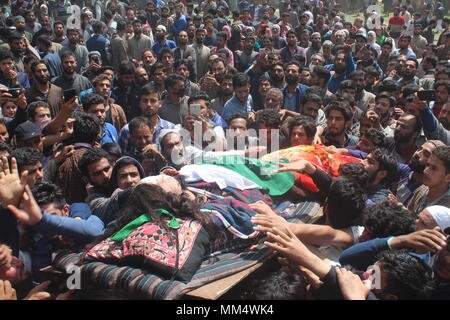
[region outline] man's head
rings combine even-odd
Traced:
[[[227,66],[227,62],[224,59],[220,58],[215,58],[217,59],[212,60],[210,69],[215,78],[218,82],[220,82],[222,78],[228,70]]]
[[[148,74],[146,69],[142,67],[137,67],[135,70],[135,81],[137,85],[142,86],[143,86],[148,83],[149,79]]]
[[[136,148],[140,152],[142,152],[144,148],[148,145],[152,143],[153,135],[153,131],[152,126],[149,119],[145,117],[135,117],[130,121],[129,126],[130,137],[130,141]]]
[[[447,187],[450,182],[450,146],[440,146],[436,147],[432,154],[429,158],[426,166],[424,170],[423,184],[427,186],[431,189],[434,188],[438,188]]]
[[[422,174],[426,167],[429,159],[437,146],[445,146],[440,140],[428,140],[420,147],[418,149],[413,155],[409,161],[408,165],[415,173]]]
[[[270,74],[270,78],[273,84],[282,84],[284,80],[285,76],[284,66],[282,62],[276,62],[278,63],[274,63],[271,69]]]
[[[64,24],[60,21],[56,21],[53,25],[53,30],[54,32],[57,37],[63,37],[64,35]]]
[[[165,87],[169,96],[172,96],[180,98],[184,97],[185,93],[185,81],[186,81],[184,77],[178,74],[170,74],[165,80]]]
[[[31,191],[39,207],[46,212],[59,216],[65,217],[69,217],[70,206],[67,204],[62,191],[59,187],[54,184],[43,181],[41,181],[33,187]]]
[[[314,122],[318,117],[318,113],[322,106],[322,101],[321,97],[316,94],[312,93],[309,93],[305,96],[303,105],[301,108],[301,112],[300,112],[302,115],[311,117]]]
[[[175,130],[167,130],[165,133],[164,129],[160,134],[160,149],[162,154],[170,164],[175,165],[175,167],[180,167],[186,164],[185,161],[185,150],[183,142],[181,137],[179,133]]]
[[[411,40],[411,36],[405,35],[404,35],[399,38],[398,43],[399,48],[404,50],[408,48],[410,44]]]
[[[73,75],[75,72],[77,65],[77,61],[74,53],[67,51],[62,54],[61,58],[63,71],[64,71],[64,74],[69,75]]]
[[[272,138],[279,139],[279,131],[281,124],[281,117],[278,110],[272,109],[263,109],[257,113],[256,120],[257,129],[259,130],[259,138],[263,143],[266,142],[269,150],[272,146]]]
[[[436,92],[436,97],[435,102],[441,104],[450,103],[450,98],[449,100],[450,94],[450,81],[448,80],[439,80],[434,83],[434,88]]]
[[[17,126],[15,132],[16,142],[19,147],[28,147],[33,148],[41,152],[43,151],[43,141],[42,132],[38,125],[30,121],[26,121]]]
[[[140,19],[134,19],[132,23],[133,31],[134,35],[138,37],[140,37],[142,33],[142,21],[138,20]],[[158,38],[159,33],[158,32],[158,28],[156,31],[156,37]]]
[[[33,77],[37,82],[41,84],[45,84],[49,82],[50,80],[50,74],[46,62],[42,61],[36,61],[31,63],[31,70]]]
[[[422,128],[422,123],[420,118],[412,114],[404,113],[397,121],[394,133],[395,144],[404,144],[413,143],[419,135]]]
[[[161,101],[158,93],[153,91],[149,86],[144,86],[141,91],[139,106],[143,117],[150,118],[156,115],[158,111],[161,106]]]
[[[391,183],[397,180],[397,161],[386,149],[377,147],[372,150],[363,161],[366,169],[369,175],[369,182],[371,186],[378,185],[382,185],[386,187],[390,187]]]
[[[294,30],[290,29],[286,34],[286,38],[287,44],[289,47],[296,47],[298,39],[296,34]]]
[[[283,102],[283,94],[281,90],[277,88],[270,88],[267,92],[265,99],[264,105],[265,109],[267,109],[280,110],[282,102]]]
[[[144,178],[144,171],[141,165],[138,161],[133,158],[125,156],[117,160],[113,168],[111,176],[111,182],[114,188],[119,188],[123,190],[126,190],[136,186],[141,179]]]
[[[43,179],[43,170],[41,160],[43,156],[42,152],[41,152],[34,148],[28,147],[22,147],[14,150],[10,153],[10,158],[14,157],[16,159],[19,176],[26,170],[28,171],[27,183],[31,188],[37,183]]]
[[[34,123],[42,130],[45,126],[45,125],[51,121],[51,117],[50,106],[49,104],[43,101],[37,101],[30,103],[27,108],[28,120]]]
[[[101,131],[101,127],[98,119],[89,114],[83,113],[77,113],[75,116],[75,120],[73,124],[73,139],[75,143],[78,142],[86,143],[90,144],[94,144],[98,138]]]
[[[341,96],[345,94],[353,95],[352,96],[356,99],[357,93],[357,89],[356,82],[352,80],[345,80],[341,82],[340,87],[338,92]]]
[[[302,116],[298,116],[291,119],[288,125],[289,136],[290,146],[292,147],[300,145],[312,145],[312,143],[316,134],[317,130],[315,123],[312,119]]]
[[[361,93],[365,86],[365,72],[362,70],[354,70],[350,75],[350,79],[354,81],[356,85],[357,92],[360,93]]]
[[[418,64],[417,60],[413,58],[408,58],[405,65],[403,75],[405,79],[413,79],[417,72]]]
[[[10,139],[10,137],[7,128],[7,124],[4,118],[0,118],[0,142],[8,143]],[[1,155],[1,151],[0,153]],[[3,156],[2,154],[1,156]]]
[[[351,125],[352,117],[352,112],[349,108],[344,106],[340,104],[335,103],[329,105],[325,110],[327,121],[327,135],[334,137],[339,137],[345,134],[345,130]]]
[[[134,64],[130,61],[122,61],[119,65],[119,79],[121,84],[125,86],[129,86],[133,84],[135,79],[135,68]]]
[[[372,128],[370,128],[362,133],[360,138],[357,144],[357,149],[362,151],[366,153],[370,153],[375,147],[384,148],[385,146],[385,137],[384,133],[380,130]]]
[[[246,103],[248,98],[250,94],[250,82],[249,78],[246,74],[242,73],[237,73],[233,78],[233,87],[234,93],[237,99],[243,103]]]
[[[112,172],[112,168],[111,163],[110,156],[105,150],[97,148],[89,149],[83,154],[78,163],[78,168],[83,176],[87,179],[90,184],[97,188],[102,189],[109,189],[111,184],[110,179]]]
[[[106,99],[109,97],[111,89],[111,82],[110,77],[104,74],[100,74],[92,80],[92,81],[94,88],[94,92],[99,95]]]
[[[162,48],[160,52],[159,60],[164,66],[167,71],[170,72],[172,71],[174,62],[174,58],[172,50],[169,48]]]
[[[96,116],[99,121],[100,125],[104,125],[105,124],[106,116],[106,110],[105,99],[100,95],[93,93],[91,94],[87,94],[83,99],[83,104],[82,104],[84,112],[91,115]]]
[[[189,109],[191,105],[198,104],[200,105],[200,110],[201,116],[205,117],[206,119],[208,116],[208,112],[210,109],[210,98],[204,93],[200,92],[200,93],[194,96],[192,96],[188,99],[188,103]]]
[[[375,101],[375,106],[374,110],[380,115],[382,120],[389,118],[397,104],[396,99],[387,92],[382,92],[376,96]]]
[[[300,73],[300,65],[296,62],[291,61],[286,65],[285,72],[285,79],[288,85],[297,85],[299,79]]]
[[[157,60],[152,50],[148,48],[149,49],[145,49],[142,55],[142,59],[143,63],[146,68],[150,68]]]
[[[320,66],[316,66],[312,69],[310,82],[312,86],[314,86],[325,87],[327,84],[329,80],[330,76],[330,71],[325,68],[326,67]]]
[[[72,29],[68,28],[66,32],[67,38],[69,40],[69,44],[73,46],[76,46],[78,43],[80,36],[80,34],[78,30],[76,29]]]
[[[242,144],[242,149],[245,142],[245,140],[248,136],[248,118],[243,114],[235,114],[229,118],[228,123],[229,130],[231,130],[233,134],[232,135],[234,140],[233,142],[234,148],[238,148],[238,144]]]
[[[342,52],[338,52],[335,56],[335,60],[334,64],[335,68],[335,72],[340,75],[344,73],[346,69],[345,54]]]
[[[167,74],[163,64],[158,62],[156,62],[156,63],[152,65],[149,72],[152,80],[157,84],[160,85],[164,85],[164,81],[166,77]]]

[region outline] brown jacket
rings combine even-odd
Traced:
[[[60,109],[60,102],[62,94],[62,89],[54,84],[50,84],[50,89],[47,95],[37,90],[36,85],[34,85],[25,91],[25,94],[28,104],[38,100],[44,101],[50,105],[51,118],[55,118],[58,113]]]
[[[119,133],[123,126],[124,126],[128,123],[127,120],[126,116],[123,109],[120,105],[116,104],[114,104],[114,99],[109,99],[108,102],[109,108],[110,106],[112,120],[112,124],[116,129],[118,133]]]

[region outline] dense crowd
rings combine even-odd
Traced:
[[[31,299],[83,299],[101,286],[75,290],[59,287],[44,277],[43,269],[52,265],[56,252],[80,253],[79,266],[95,261],[140,268],[165,280],[189,283],[203,260],[240,242],[241,250],[249,250],[249,241],[279,253],[278,268],[258,278],[246,299],[450,299],[450,36],[449,1],[415,0],[358,1],[252,0],[122,0],[1,0],[0,20],[0,300]],[[278,207],[284,200],[294,206],[309,202],[319,203],[323,216],[310,223],[289,220]],[[263,171],[266,162],[275,159],[271,172]],[[127,297],[127,293],[117,290],[108,297]]]

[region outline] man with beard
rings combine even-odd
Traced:
[[[414,58],[408,58],[406,61],[402,75],[403,77],[401,78],[397,81],[402,87],[409,84],[419,84],[419,79],[416,75],[418,66],[418,61]]]
[[[51,83],[50,80],[51,78],[47,64],[45,61],[39,61],[31,63],[31,69],[33,76],[34,81],[33,86],[26,90],[25,95],[29,104],[36,101],[44,101],[50,105],[51,118],[55,118],[58,113],[60,109],[60,103],[62,95],[62,89],[56,85]]]
[[[428,42],[426,38],[422,36],[422,25],[418,23],[417,23],[415,24],[414,25],[414,34],[411,40],[411,46],[413,50],[417,57],[419,57],[419,58],[423,56],[423,52],[427,46]]]
[[[41,29],[41,24],[36,22],[36,19],[34,11],[30,10],[29,9],[26,13],[25,18],[26,23],[25,30],[26,31],[33,35],[38,31]]]
[[[336,54],[334,64],[326,65],[325,68],[331,72],[334,71],[334,73],[331,77],[328,83],[328,90],[334,94],[337,92],[340,86],[341,82],[345,80],[349,77],[350,73],[354,71],[356,67],[355,63],[351,54],[352,45],[345,45],[344,50],[340,51]]]
[[[153,44],[152,39],[142,33],[142,23],[139,19],[135,19],[132,23],[133,31],[133,35],[128,41],[127,52],[130,59],[138,61],[141,59],[143,53],[146,48],[151,48]],[[158,30],[157,35],[158,37]]]
[[[56,37],[52,38],[52,42],[55,42],[61,44],[66,41],[66,37],[64,31],[64,24],[60,21],[55,21],[53,25],[53,29],[55,36]]]
[[[42,61],[47,63],[50,75],[51,78],[56,77],[61,75],[63,71],[62,68],[62,63],[59,55],[51,50],[52,43],[47,35],[41,35],[36,40],[36,47],[39,51],[39,55],[41,56]]]
[[[192,60],[184,59],[180,59],[175,62],[173,66],[174,72],[176,74],[178,74],[184,77],[186,85],[185,88],[186,95],[190,97],[197,95],[200,91],[200,89],[198,85],[190,80],[190,74],[193,69],[192,62]]]
[[[314,32],[311,36],[311,45],[308,49],[307,47],[306,54],[307,63],[308,65],[311,61],[311,57],[315,54],[318,53],[322,53],[322,46],[321,37],[320,33],[316,32]]]
[[[380,117],[380,124],[384,133],[385,133],[386,137],[391,137],[394,135],[395,127],[395,121],[392,117],[393,112],[396,105],[397,104],[396,99],[387,92],[382,92],[375,98],[375,106],[374,110]]]
[[[167,97],[162,101],[162,105],[158,112],[161,118],[167,121],[171,122],[175,124],[181,124],[186,115],[188,114],[188,109],[187,102],[188,98],[185,94],[185,78],[178,74],[173,74],[168,76],[165,80],[165,86],[167,93]]]
[[[296,34],[294,30],[289,30],[286,34],[286,36],[287,46],[280,50],[281,61],[285,63],[289,62],[294,59],[292,58],[296,55],[300,55],[305,56],[305,49],[297,45],[298,39]]]
[[[229,58],[227,62],[228,65],[234,68],[234,55],[232,51],[227,47],[227,43],[228,37],[227,33],[222,31],[217,33],[217,45],[218,46],[211,48],[210,52],[212,53],[222,49],[225,49],[229,54]]]
[[[74,53],[67,51],[61,55],[62,64],[63,70],[63,74],[60,76],[52,79],[52,82],[63,90],[74,89],[76,90],[77,95],[81,92],[93,87],[89,80],[76,72],[77,65],[77,61]]]
[[[144,50],[142,57],[142,60],[143,66],[146,70],[148,75],[150,76],[151,75],[150,70],[153,65],[157,62],[157,60],[153,52],[149,47],[148,49]]]
[[[67,37],[69,41],[67,45],[64,45],[59,52],[62,61],[63,54],[71,52],[76,59],[75,71],[80,74],[86,70],[89,66],[89,59],[88,57],[89,53],[86,47],[78,44],[80,36],[79,30],[75,29],[67,29]]]
[[[398,184],[396,197],[398,201],[406,205],[408,203],[416,189],[423,184],[423,172],[427,164],[430,157],[436,148],[436,147],[445,146],[443,142],[439,140],[428,140],[414,153],[407,165],[402,163],[398,166],[400,179]]]
[[[416,144],[416,140],[420,133],[422,129],[422,120],[417,116],[406,112],[401,115],[397,121],[394,133],[394,137],[387,139],[388,143],[393,154],[399,163],[407,163],[411,158],[418,148]]]
[[[355,98],[356,102],[356,106],[363,111],[366,111],[371,104],[375,102],[375,95],[372,93],[368,92],[364,89],[365,85],[365,79],[366,73],[362,70],[354,70],[350,75],[350,79],[354,81],[356,85],[356,94]]]
[[[255,43],[255,37],[251,36],[249,36],[245,38],[244,45],[244,50],[242,51],[236,52],[236,58],[235,67],[239,72],[243,72],[248,69],[256,58],[258,54],[254,49]]]
[[[222,117],[227,121],[232,116],[236,113],[242,113],[250,117],[254,116],[253,99],[250,93],[250,80],[247,74],[239,73],[233,76],[233,84],[234,96],[229,100],[225,103],[223,112]]]
[[[196,30],[196,42],[191,46],[195,52],[196,69],[197,75],[197,82],[208,72],[208,58],[210,54],[210,49],[204,45],[204,41],[206,36],[206,30],[200,28]]]
[[[165,39],[167,36],[166,27],[162,25],[158,25],[156,28],[156,41],[154,45],[149,47],[153,48],[152,49],[156,57],[159,59],[161,49],[166,48],[172,49],[176,48],[176,44],[174,41]],[[133,26],[134,28],[134,23]]]
[[[431,101],[429,105],[430,109],[432,110],[434,115],[437,117],[439,117],[442,109],[444,105],[445,104],[449,102],[450,92],[450,81],[448,80],[439,80],[434,83],[435,96],[435,101]]]
[[[217,97],[211,101],[211,108],[216,111],[219,115],[222,115],[225,103],[233,97],[233,75],[230,73],[225,73],[223,77],[219,83],[219,89],[218,87]]]
[[[358,141],[357,137],[350,135],[346,133],[347,129],[350,128],[353,114],[350,108],[341,104],[337,103],[333,103],[328,106],[325,110],[325,114],[327,119],[327,127],[324,131],[322,138],[324,145],[329,146],[333,145],[337,148],[343,148],[351,146],[356,145]]]
[[[152,132],[153,139],[152,143],[156,142],[160,133],[164,129],[170,129],[174,127],[174,124],[161,118],[158,114],[158,112],[162,104],[158,93],[152,90],[148,85],[142,88],[139,104],[139,108],[141,112],[141,116],[146,118],[150,121]],[[131,152],[132,147],[129,141],[130,137],[129,128],[128,124],[121,129],[119,137],[119,144],[123,153]]]
[[[384,73],[386,73],[388,68],[387,69],[390,58],[390,55],[392,51],[392,42],[390,41],[386,41],[382,43],[381,48],[381,52],[378,56],[377,58],[377,62],[380,67]]]
[[[284,64],[281,62],[277,62],[272,65],[272,67],[270,71],[270,77],[271,85],[276,88],[280,89],[284,88],[286,84],[285,79],[285,75]]]
[[[311,86],[317,86],[321,88],[324,93],[325,91],[324,103],[325,105],[329,104],[327,102],[331,100],[334,96],[334,94],[329,91],[328,88],[328,82],[330,78],[330,71],[323,66],[317,65],[319,66],[314,66],[311,68],[310,66],[311,73],[310,82]]]
[[[115,86],[113,87],[112,94],[117,98],[116,102],[123,108],[128,120],[130,120],[134,117],[140,115],[139,106],[139,92],[140,88],[136,85],[135,80],[135,68],[134,64],[130,61],[122,61],[119,66],[118,74],[114,81]]]
[[[397,167],[398,164],[394,157],[384,148],[374,148],[363,161],[363,163],[369,175],[369,180],[367,188],[368,199],[376,204],[388,200],[388,195],[392,193],[390,189],[392,183],[396,183],[398,178]]]
[[[306,95],[306,91],[309,87],[302,84],[298,84],[300,73],[300,66],[297,62],[293,61],[287,64],[285,70],[285,80],[287,85],[283,89],[283,109],[285,109],[299,113],[300,106],[303,102],[304,96]]]
[[[412,37],[407,35],[403,35],[399,38],[398,43],[398,49],[394,50],[391,55],[394,56],[405,55],[408,57],[412,58],[417,59],[417,57],[413,50],[409,48],[410,46],[411,41]]]
[[[16,31],[12,31],[8,38],[8,43],[13,57],[14,63],[15,61],[16,70],[20,72],[25,72],[25,66],[24,59],[27,53],[37,57],[37,56],[33,54],[27,49],[26,40],[20,33]]]
[[[14,17],[14,25],[17,31],[21,36],[25,38],[31,43],[32,39],[32,34],[29,32],[24,29],[26,29],[25,18],[21,16],[18,16]]]
[[[196,54],[194,50],[191,46],[188,46],[188,36],[187,32],[183,30],[179,32],[178,37],[178,46],[173,50],[174,58],[176,61],[182,59],[188,59],[192,61],[193,63],[194,70],[195,72],[196,64]]]

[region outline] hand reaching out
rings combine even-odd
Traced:
[[[25,186],[25,191],[20,202],[20,209],[13,205],[8,205],[8,209],[14,214],[19,221],[26,225],[32,226],[39,222],[43,216],[40,208],[36,202],[28,185]]]
[[[366,300],[367,297],[370,291],[371,285],[371,280],[361,280],[359,276],[343,268],[336,268],[336,273],[339,286],[342,294],[345,300]]]
[[[299,160],[294,162],[288,163],[280,163],[281,168],[277,169],[276,170],[272,172],[272,174],[280,172],[289,171],[293,171],[297,172],[310,174],[314,174],[316,170],[316,167],[310,162],[306,160]]]
[[[11,204],[17,206],[21,199],[27,179],[27,171],[24,171],[20,178],[19,176],[17,166],[17,162],[15,158],[11,158],[11,167],[10,169],[7,157],[2,157],[1,161],[0,170],[0,200],[3,207],[6,207]]]
[[[14,288],[12,288],[10,281],[6,280],[0,280],[0,301],[3,300],[17,300],[16,292]]]

